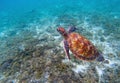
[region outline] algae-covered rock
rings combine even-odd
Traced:
[[[9,69],[13,61],[13,59],[9,59],[7,60],[2,62],[2,64],[0,64],[0,71],[4,71],[8,69],[8,67]]]
[[[61,72],[65,72],[69,67],[69,66],[63,63],[60,63],[56,64],[57,71],[58,70]]]
[[[33,73],[35,74],[35,78],[38,79],[40,79],[43,73],[43,70],[42,69],[38,69]]]

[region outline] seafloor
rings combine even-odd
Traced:
[[[112,14],[112,13],[108,15],[95,12],[94,13],[82,12],[75,12],[73,13],[69,12],[65,12],[66,10],[60,13],[56,13],[49,15],[44,15],[48,13],[44,12],[40,13],[36,10],[34,9],[30,11],[23,15],[23,19],[22,16],[18,18],[17,23],[15,23],[13,27],[13,25],[9,25],[9,29],[7,26],[2,29],[0,33],[0,83],[120,83],[120,28],[120,16],[116,14]],[[79,29],[75,32],[77,32],[86,37],[101,51],[103,55],[109,62],[104,63],[100,62],[93,61],[91,62],[79,60],[74,57],[73,58],[73,54],[71,54],[71,60],[68,60],[66,56],[62,47],[63,45],[61,41],[62,41],[62,37],[60,35],[56,30],[58,26],[62,26],[66,28],[67,29],[70,25],[74,25]],[[4,19],[4,23],[6,23],[6,21],[11,24],[11,20],[10,22],[6,16]],[[2,27],[6,24],[2,25],[0,26]],[[42,17],[37,17],[40,15]],[[27,22],[26,18],[28,18]],[[49,10],[52,11],[54,10]],[[4,30],[7,29],[9,30]]]

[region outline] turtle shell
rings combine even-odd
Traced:
[[[67,39],[67,43],[68,41],[69,48],[74,55],[78,58],[84,60],[94,60],[99,54],[99,53],[93,44],[86,38],[77,33],[73,32],[71,33],[69,33]]]

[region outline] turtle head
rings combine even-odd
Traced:
[[[63,27],[59,27],[58,29],[57,27],[57,31],[64,37],[68,36],[67,35],[67,32],[66,31]]]

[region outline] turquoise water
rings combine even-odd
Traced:
[[[119,7],[120,0],[63,0],[1,0],[0,3],[0,60],[0,79],[1,83],[22,83],[24,80],[24,83],[60,83],[63,81],[67,83],[71,81],[74,83],[82,82],[80,83],[119,83],[120,72],[120,62],[119,64],[120,56],[120,5]],[[74,61],[71,60],[71,62],[67,61],[61,44],[62,38],[58,32],[56,31],[57,27],[62,26],[67,29],[70,25],[74,25],[78,28],[77,32],[86,37],[102,52],[105,58],[109,60],[109,64],[101,64],[95,65],[95,63],[81,61],[78,60],[79,65]],[[62,72],[56,70],[56,65],[59,67],[59,63],[66,65],[70,67],[65,75],[68,77],[66,80],[62,78],[64,74],[53,74],[56,72]],[[41,64],[47,64],[48,62],[50,66],[50,71],[46,71],[40,70],[44,72],[36,77],[36,69],[42,68],[47,69],[47,66]],[[73,75],[73,79],[69,75],[72,71],[76,74],[84,74],[84,76],[78,78]],[[27,62],[31,62],[30,65],[34,65],[39,63],[40,67],[37,68],[26,66]],[[85,73],[93,69],[91,68],[95,68],[95,72],[89,74]],[[49,63],[55,63],[51,61],[55,59],[57,64],[51,64]],[[28,74],[29,69],[35,71]],[[35,58],[42,59],[41,63]],[[70,65],[76,66],[74,68],[70,66]],[[50,78],[54,81],[49,81]],[[55,78],[57,75],[59,79]],[[53,76],[49,73],[52,72]],[[30,77],[24,77],[28,75]],[[61,68],[61,64],[59,69]],[[96,76],[97,78],[93,77]]]

